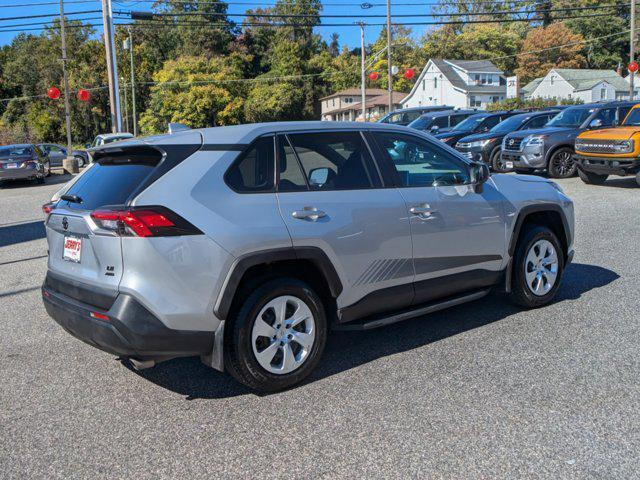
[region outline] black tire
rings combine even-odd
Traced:
[[[512,285],[510,297],[513,302],[518,305],[527,308],[537,308],[545,305],[551,302],[555,296],[561,282],[564,269],[564,253],[560,242],[552,230],[547,227],[538,225],[531,225],[521,232],[520,237],[517,244],[512,266],[513,270]],[[549,241],[555,248],[558,260],[557,276],[554,284],[550,290],[544,295],[539,296],[534,294],[527,285],[525,273],[527,268],[526,261],[527,254],[537,241],[545,239]]]
[[[492,170],[497,173],[505,173],[510,171],[510,169],[506,168],[504,163],[501,159],[501,148],[496,148],[491,154],[490,158],[490,162]]]
[[[640,173],[639,171],[636,175],[635,180],[636,178],[636,182],[640,187]]]
[[[299,383],[315,369],[324,351],[328,330],[325,309],[319,297],[306,283],[294,278],[276,278],[265,283],[247,294],[235,314],[231,315],[225,327],[224,365],[227,370],[236,380],[254,390],[265,393],[280,391]],[[305,302],[313,314],[315,325],[315,339],[307,358],[296,370],[286,374],[277,374],[269,372],[260,365],[254,355],[251,336],[254,323],[261,309],[271,300],[281,295],[291,295]]]
[[[548,173],[551,178],[569,178],[575,176],[577,168],[577,164],[573,159],[573,149],[569,147],[562,147],[555,151],[550,157],[548,165]]]
[[[35,178],[35,183],[38,184],[45,184],[45,177],[43,174],[43,176]]]
[[[580,178],[585,184],[596,185],[603,185],[607,179],[609,175],[604,175],[598,174],[591,172],[585,171],[579,168],[578,169],[578,174]]]

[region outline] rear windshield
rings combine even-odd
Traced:
[[[156,168],[161,159],[160,152],[147,150],[145,154],[120,154],[99,159],[65,194],[70,195],[76,195],[81,198],[81,203],[68,203],[68,208],[83,210],[94,210],[105,205],[123,205],[132,194]]]
[[[33,149],[29,146],[16,146],[12,147],[4,147],[0,148],[0,157],[24,156],[33,154]]]

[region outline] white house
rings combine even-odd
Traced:
[[[506,95],[506,84],[502,72],[491,61],[484,61],[430,59],[422,71],[411,91],[401,102],[403,108],[436,105],[448,105],[461,108],[486,108],[487,104],[503,100]]]
[[[537,78],[521,89],[525,99],[537,98],[577,99],[587,103],[605,100],[629,100],[629,81],[612,70],[586,69],[560,69],[554,68],[549,71],[546,76]],[[637,95],[638,89],[634,89]]]

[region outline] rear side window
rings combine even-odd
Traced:
[[[274,142],[273,137],[265,137],[257,140],[251,148],[237,161],[232,166],[227,173],[225,177],[227,184],[233,189],[238,192],[268,192],[273,190],[274,174]]]
[[[138,188],[154,171],[162,158],[162,154],[155,149],[143,148],[122,152],[101,158],[65,193],[71,195],[76,195],[81,198],[81,203],[69,203],[68,207],[72,209],[85,210],[94,210],[105,205],[124,205],[130,197]]]
[[[446,128],[449,126],[448,123],[448,116],[441,116],[435,118],[432,124],[432,126],[436,126],[440,128]]]
[[[524,128],[529,129],[539,128],[544,126],[549,121],[550,117],[549,115],[542,115],[533,118],[527,122]]]

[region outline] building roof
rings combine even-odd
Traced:
[[[388,95],[386,90],[384,90],[384,94],[376,96],[375,97],[366,99],[365,104],[366,109],[376,106],[388,106]],[[353,102],[342,107],[324,112],[324,114],[331,114],[354,110],[358,111],[361,110],[361,102]],[[392,91],[392,103],[395,105],[399,105],[401,100],[407,95],[402,92]]]
[[[521,88],[521,91],[526,94],[529,94],[533,92],[540,84],[543,81],[544,77],[539,77],[529,82],[528,84]]]
[[[493,73],[502,74],[503,72],[494,65],[491,61],[487,60],[444,60],[444,61],[454,65],[459,68],[463,70],[468,72],[472,72]]]
[[[553,69],[556,73],[569,83],[576,91],[589,90],[604,80],[611,84],[616,90],[625,92],[629,90],[629,82],[616,73],[614,70],[594,69]]]
[[[320,98],[320,100],[323,100],[339,96],[348,96],[361,95],[361,88],[349,88],[334,93],[330,95]],[[368,88],[364,91],[366,96],[378,96],[384,94],[386,94],[387,90],[378,88]]]
[[[492,70],[483,70],[471,68],[470,64],[476,64],[489,67],[486,65],[490,63],[495,73],[503,73],[495,67],[491,62],[485,61],[464,61],[440,59],[430,59],[438,68],[452,85],[456,88],[469,93],[503,93],[507,90],[505,85],[470,85],[465,82],[462,77],[458,74],[453,66],[454,65],[466,71],[484,71],[488,72]],[[471,69],[464,68],[463,65]]]

